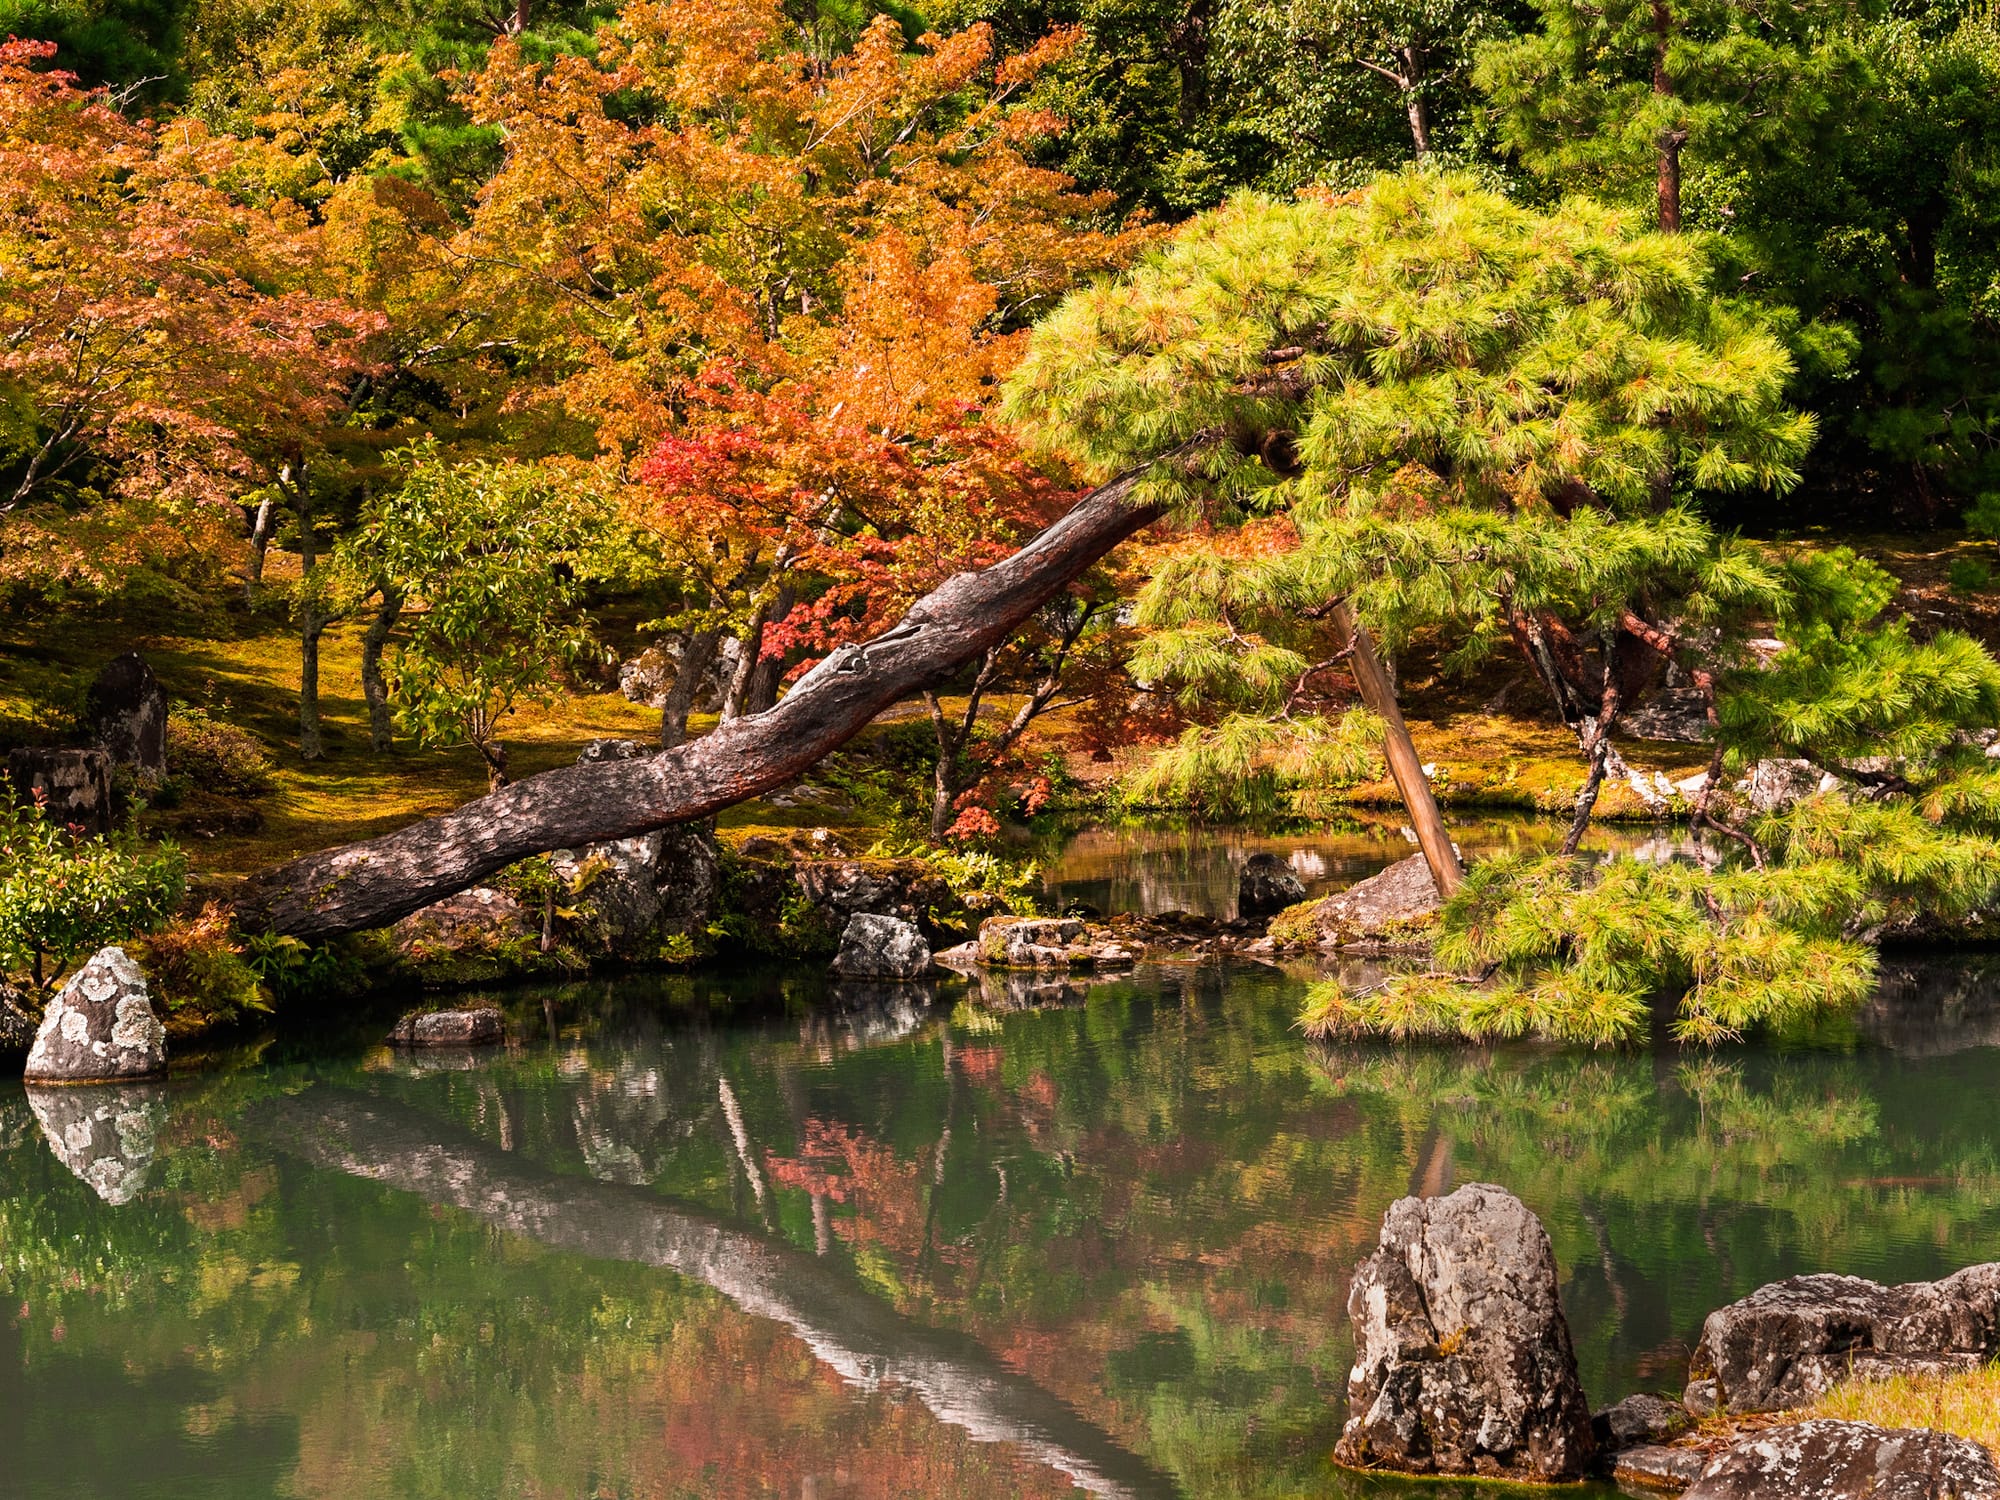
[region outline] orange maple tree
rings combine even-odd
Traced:
[[[315,230],[295,205],[254,192],[243,143],[212,136],[191,119],[163,128],[122,118],[102,94],[79,89],[73,76],[50,68],[51,45],[11,39],[0,44],[0,471],[0,581],[13,586],[112,588],[118,571],[149,556],[241,535],[240,518],[224,503],[296,459],[339,414],[383,319],[323,290]]]

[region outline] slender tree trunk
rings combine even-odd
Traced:
[[[765,654],[760,648],[759,654],[751,668],[741,712],[752,714],[763,712],[775,705],[785,668],[782,658]],[[796,603],[796,590],[789,584],[782,586],[764,627],[785,621]]]
[[[1096,489],[1021,550],[982,572],[957,575],[917,602],[899,623],[866,643],[842,647],[807,673],[771,711],[721,725],[715,732],[660,755],[559,768],[386,836],[315,853],[251,877],[241,889],[236,911],[244,927],[318,940],[389,923],[528,855],[638,834],[704,817],[788,782],[864,728],[880,711],[927,687],[997,644],[1116,546],[1160,517],[1159,509],[1136,502],[1137,470]],[[1158,461],[1185,464],[1193,445]]]
[[[261,587],[269,543],[274,526],[275,506],[273,497],[267,494],[260,502],[256,510],[249,541],[250,549],[245,582],[245,603],[254,606],[257,590]]]
[[[1406,46],[1402,51],[1403,64],[1401,87],[1412,134],[1415,155],[1420,161],[1431,153],[1431,134],[1427,105],[1422,89],[1423,79],[1422,54],[1415,46]]]
[[[369,714],[371,749],[376,754],[388,753],[393,747],[393,716],[388,699],[388,690],[382,666],[382,657],[388,638],[400,615],[404,602],[402,592],[386,584],[381,587],[376,610],[363,637],[360,668],[362,683]]]
[[[1449,897],[1463,881],[1463,867],[1442,818],[1400,709],[1396,693],[1368,632],[1343,601],[1329,615],[1336,631],[1353,642],[1350,666],[1365,703],[1385,724],[1385,757],[1414,828],[1429,871],[1440,896]]]
[[[760,602],[753,610],[748,626],[741,640],[741,648],[732,677],[721,707],[720,718],[726,724],[744,716],[752,678],[760,658],[768,606]]]
[[[1687,138],[1685,129],[1669,128],[1661,131],[1658,140],[1657,195],[1659,229],[1665,233],[1680,233],[1682,226],[1681,171],[1681,152]],[[1667,70],[1667,59],[1675,22],[1666,0],[1652,0],[1655,41],[1652,87],[1657,98],[1672,98],[1674,92]]]
[[[301,758],[310,762],[324,757],[319,696],[319,660],[321,636],[328,621],[315,594],[316,555],[310,492],[302,470],[293,489],[300,530],[301,580],[300,611],[301,680],[299,706],[300,748]]]
[[[684,640],[679,667],[662,709],[659,743],[663,749],[673,749],[686,742],[688,721],[695,700],[719,649],[722,631],[711,628],[690,633]]]

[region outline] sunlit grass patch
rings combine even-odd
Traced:
[[[1810,1409],[1809,1415],[1867,1422],[1889,1428],[1932,1428],[1972,1439],[2000,1456],[2000,1363],[1973,1372],[1948,1376],[1907,1376],[1879,1381],[1852,1381],[1838,1387]]]

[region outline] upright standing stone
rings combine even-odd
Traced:
[[[922,978],[934,972],[932,952],[916,925],[895,917],[858,913],[850,918],[842,934],[840,948],[832,966],[836,975],[852,979],[909,980]]]
[[[1307,895],[1306,888],[1288,863],[1274,854],[1262,852],[1250,856],[1239,877],[1238,916],[1245,918],[1268,917],[1305,900]]]
[[[107,664],[89,690],[87,713],[92,741],[111,756],[115,763],[157,773],[166,770],[167,695],[149,666],[136,652],[128,652]]]
[[[24,1077],[31,1082],[104,1082],[157,1076],[166,1070],[166,1033],[153,1011],[143,974],[120,947],[104,947],[69,980],[47,1008],[26,1064]]]
[[[1335,1456],[1345,1464],[1418,1473],[1463,1474],[1545,1483],[1579,1478],[1595,1455],[1590,1415],[1558,1294],[1556,1265],[1549,1239],[1536,1217],[1514,1196],[1492,1185],[1470,1184],[1441,1199],[1401,1199],[1386,1213],[1378,1250],[1357,1268],[1347,1302],[1358,1353],[1348,1382],[1349,1416]]]
[[[92,749],[26,747],[12,751],[7,765],[16,797],[39,804],[50,821],[100,835],[111,830],[111,759],[104,751]]]

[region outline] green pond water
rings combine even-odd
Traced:
[[[1352,1346],[1343,1308],[1347,1279],[1395,1197],[1487,1180],[1515,1190],[1549,1225],[1586,1386],[1595,1402],[1678,1384],[1705,1312],[1777,1276],[1827,1268],[1900,1281],[2000,1254],[2000,966],[1963,958],[1890,963],[1880,995],[1860,1016],[1810,1041],[1701,1055],[1313,1047],[1290,1024],[1306,978],[1268,968],[1145,969],[1046,1009],[997,1011],[969,1004],[965,986],[839,987],[797,970],[629,979],[502,994],[513,1038],[504,1050],[411,1060],[375,1045],[396,1009],[268,1043],[256,1064],[122,1091],[0,1089],[0,1495],[45,1497],[926,1496],[1463,1496],[1492,1490],[1363,1479],[1330,1466]]]

